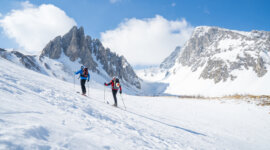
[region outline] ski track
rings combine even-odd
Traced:
[[[119,109],[104,103],[104,93],[103,88],[95,89],[95,85],[90,84],[90,97],[82,96],[75,92],[80,90],[79,84],[74,88],[73,84],[49,77],[17,66],[7,61],[0,58],[0,98],[1,102],[0,109],[0,149],[103,149],[107,150],[120,149],[235,149],[269,149],[270,130],[269,123],[270,125],[269,107],[261,107],[241,101],[229,100],[225,101],[209,100],[190,100],[167,97],[147,97],[133,96],[122,94],[128,110],[125,110],[120,96],[118,95]],[[106,90],[106,101],[113,103],[111,94],[108,87]]]

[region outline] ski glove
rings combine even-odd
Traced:
[[[88,81],[89,83],[89,80]]]
[[[122,91],[120,91],[120,94],[122,94]]]

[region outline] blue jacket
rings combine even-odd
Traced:
[[[78,71],[74,73],[76,74],[80,74],[80,79],[83,79],[88,80],[86,79],[90,80],[90,75],[88,71],[88,77],[86,77],[82,76],[83,72],[82,68],[81,70]]]

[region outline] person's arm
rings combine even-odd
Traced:
[[[82,71],[80,70],[74,73],[76,74],[76,75],[80,73]]]
[[[104,85],[107,86],[111,85],[112,83],[112,81],[111,81],[107,84],[105,81]]]
[[[120,94],[122,94],[122,89],[120,84]]]
[[[90,79],[90,74],[88,72],[88,83]]]

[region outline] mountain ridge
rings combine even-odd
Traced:
[[[159,81],[167,83],[170,85],[165,92],[170,94],[185,95],[205,95],[206,93],[210,95],[219,95],[244,94],[270,94],[270,90],[265,90],[265,88],[270,89],[262,83],[267,83],[268,81],[270,65],[270,32],[266,31],[260,31],[254,30],[250,32],[246,32],[226,29],[217,27],[204,26],[200,26],[195,28],[191,37],[181,48],[176,50],[162,62],[159,68],[159,74],[155,69],[155,75]],[[150,78],[146,71],[138,76],[142,78]],[[250,81],[250,85],[254,84],[254,87],[246,88]],[[234,91],[230,89],[236,89]],[[245,78],[246,81],[242,80]]]
[[[58,78],[62,80],[68,81],[72,82],[75,70],[79,69],[81,65],[86,66],[93,74],[96,81],[102,84],[107,80],[110,80],[113,76],[117,76],[121,81],[121,83],[130,89],[137,90],[141,90],[141,80],[137,76],[134,71],[132,67],[125,58],[124,56],[119,56],[115,53],[111,52],[109,48],[104,48],[101,42],[97,39],[91,39],[90,35],[85,36],[83,27],[78,28],[75,26],[70,29],[70,31],[62,36],[58,36],[51,40],[45,47],[42,51],[40,55],[26,55],[20,52],[14,50],[8,51],[0,48],[0,57],[2,57],[17,64],[40,73]]]
[[[92,39],[89,35],[85,36],[83,26],[78,29],[75,25],[68,33],[61,37],[61,36],[56,37],[55,39],[49,42],[43,50],[41,56],[42,57],[46,56],[52,59],[59,59],[62,52],[73,62],[76,60],[80,59],[80,63],[89,68],[90,70],[99,74],[102,73],[101,68],[104,69],[107,74],[111,77],[116,76],[139,89],[141,88],[139,80],[132,67],[123,56],[119,56],[115,53],[111,52],[109,48],[105,48],[102,44],[98,39]],[[103,65],[101,66],[98,65]]]

